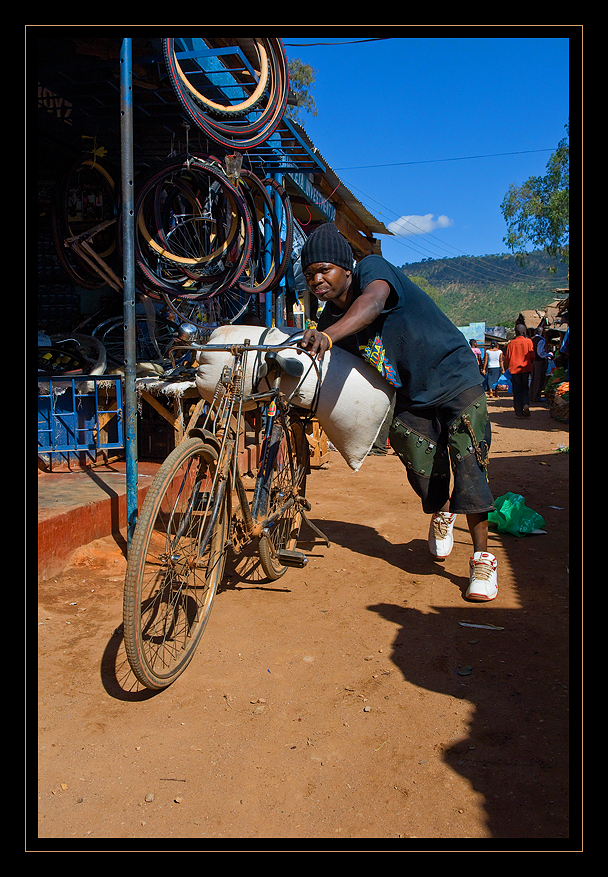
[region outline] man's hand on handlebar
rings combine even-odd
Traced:
[[[303,338],[298,344],[321,362],[324,355],[332,347],[332,342],[329,336],[325,333],[313,328],[309,328],[303,334]]]

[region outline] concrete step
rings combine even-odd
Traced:
[[[38,578],[43,581],[62,572],[75,550],[94,540],[117,533],[126,526],[127,517],[126,488],[126,464],[124,461],[94,468],[38,473]],[[138,466],[138,504],[139,508],[160,464],[151,462],[140,462]]]

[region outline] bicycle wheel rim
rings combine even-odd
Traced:
[[[142,184],[136,203],[136,211],[138,218],[138,232],[135,237],[135,255],[138,272],[144,282],[173,296],[183,296],[198,298],[215,295],[233,284],[242,273],[251,253],[253,234],[250,214],[244,199],[220,169],[218,163],[191,156],[163,163],[161,167]],[[161,235],[161,244],[154,240],[154,236],[145,225],[143,206],[148,195],[154,199],[157,195],[157,187],[180,172],[207,177],[221,187],[230,208],[230,226],[219,247],[211,254],[197,253],[189,258],[166,251],[166,237]],[[147,216],[155,215],[149,206]]]
[[[259,55],[260,76],[257,84],[252,94],[247,98],[237,104],[220,104],[204,95],[195,85],[192,80],[184,73],[182,65],[177,57],[178,53],[175,39],[165,39],[164,45],[165,57],[170,60],[171,68],[181,81],[182,85],[192,96],[196,100],[209,111],[224,115],[238,115],[249,111],[256,107],[262,99],[268,83],[269,71],[269,65],[268,54],[264,46],[265,40],[254,39]]]
[[[290,496],[305,496],[308,467],[308,444],[303,426],[298,420],[291,422],[286,418],[284,424],[275,423],[267,459],[261,463],[261,472],[254,496],[254,517],[259,521],[271,516]],[[274,555],[276,551],[283,549],[292,550],[297,543],[303,518],[301,508],[297,501],[268,527],[268,534],[260,537],[258,547],[261,565],[268,578],[275,580],[283,576],[288,569]]]
[[[181,675],[192,659],[208,622],[215,594],[223,575],[229,519],[229,494],[226,481],[216,479],[217,451],[197,437],[185,440],[169,455],[158,471],[145,499],[134,535],[127,565],[123,610],[125,649],[132,671],[140,683],[152,689],[165,688]]]
[[[91,159],[83,159],[74,163],[55,187],[52,206],[52,231],[58,258],[66,274],[75,284],[87,289],[99,289],[108,282],[103,278],[66,245],[66,240],[83,230],[78,226],[77,209],[70,206],[73,202],[73,192],[80,187],[75,179],[81,172],[90,175],[93,187],[96,182],[101,188],[102,205],[100,218],[90,220],[94,226],[104,218],[118,218],[119,206],[116,199],[116,189],[113,177],[100,163]],[[116,229],[105,234],[105,244],[96,246],[94,240],[92,246],[97,255],[104,260],[114,257],[118,254]],[[81,223],[84,217],[84,198],[81,193]]]
[[[201,329],[207,329],[210,333],[215,325],[231,324],[246,311],[250,303],[252,296],[235,287],[231,287],[224,290],[218,295],[203,299],[190,299],[184,296],[173,298],[166,293],[162,293],[163,298],[170,311],[175,314],[183,321],[189,322]]]
[[[259,115],[253,123],[247,123],[238,118],[232,125],[214,120],[197,104],[189,90],[185,88],[175,68],[171,52],[166,52],[167,68],[175,91],[182,105],[190,117],[207,135],[220,144],[239,150],[246,150],[254,148],[265,142],[277,128],[282,118],[287,102],[289,83],[285,51],[280,39],[269,38],[268,42],[271,47],[271,100],[265,111]]]
[[[204,162],[196,163],[183,156],[177,163],[162,167],[143,184],[136,201],[135,210],[137,218],[137,226],[146,243],[158,256],[183,268],[194,268],[209,265],[225,256],[228,250],[233,243],[238,229],[238,219],[247,208],[237,190],[223,174]],[[171,250],[168,239],[168,234],[163,227],[158,209],[158,202],[161,198],[162,186],[168,181],[175,187],[180,187],[180,181],[176,181],[176,174],[181,172],[208,177],[226,190],[226,195],[230,208],[231,221],[229,231],[217,247],[209,252],[202,252],[196,255],[187,256]],[[150,195],[152,202],[147,211],[154,223],[154,234],[150,231],[146,222],[146,201]]]

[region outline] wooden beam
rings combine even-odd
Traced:
[[[336,208],[336,216],[334,220],[335,225],[353,246],[355,258],[360,258],[375,253],[380,254],[380,244],[365,227],[362,221],[342,198],[337,195],[333,195],[332,202]],[[333,194],[329,184],[325,178],[318,175],[315,182],[318,188],[328,197]]]

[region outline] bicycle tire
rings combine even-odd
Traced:
[[[165,689],[182,674],[192,659],[208,622],[216,592],[224,573],[230,517],[230,494],[226,479],[217,479],[218,455],[215,448],[198,437],[186,439],[172,451],[160,467],[144,500],[129,552],[123,602],[124,642],[128,661],[137,680],[149,689]]]
[[[54,243],[60,263],[68,278],[77,285],[87,289],[98,289],[104,286],[107,282],[65,244],[67,239],[100,223],[105,219],[117,219],[119,210],[118,198],[113,175],[96,160],[86,158],[79,160],[72,165],[55,187],[52,206],[52,227]],[[99,215],[85,218],[84,198],[81,193],[81,213],[78,215],[78,207],[71,206],[77,198],[73,193],[80,188],[85,189],[87,184],[79,180],[85,174],[92,189],[98,186],[101,193],[102,202]],[[99,257],[107,261],[114,267],[118,256],[117,231],[115,227],[92,241],[91,246]]]
[[[187,39],[192,43],[192,38],[178,38],[165,40],[165,54],[173,53],[172,67],[184,86],[198,102],[210,112],[230,116],[244,114],[255,108],[262,100],[268,83],[269,71],[268,55],[264,46],[265,40],[252,38],[257,47],[260,70],[259,80],[251,94],[237,104],[218,103],[212,100],[197,87],[193,77],[184,73],[182,65],[178,59],[178,49],[177,42],[181,43],[182,51],[187,48],[183,43]],[[208,76],[201,72],[202,78],[208,81]],[[240,87],[246,88],[243,83],[239,83]],[[222,71],[213,71],[212,75]]]
[[[267,291],[276,289],[286,273],[290,262],[293,248],[293,213],[288,193],[278,181],[270,177],[261,181],[261,185],[265,190],[267,186],[272,188],[280,199],[285,223],[285,240],[282,244],[280,231],[277,230],[277,243],[274,250],[273,268],[271,274],[264,284],[264,289],[255,286],[255,291]],[[279,220],[273,205],[273,220],[280,226]],[[245,284],[240,286],[244,291],[248,288]]]
[[[280,229],[274,203],[262,181],[251,171],[242,169],[238,187],[241,187],[252,217],[252,225],[254,229],[254,244],[248,266],[238,280],[238,287],[242,292],[251,294],[269,291],[275,286],[276,270],[277,263],[280,259],[281,247]],[[267,243],[265,235],[260,231],[260,222],[264,222],[269,219],[270,242],[270,267],[266,269],[266,257]]]
[[[136,215],[135,256],[138,273],[138,285],[147,292],[153,289],[174,296],[183,296],[195,299],[213,296],[230,287],[240,277],[250,256],[253,242],[252,220],[246,203],[241,194],[225,175],[217,162],[193,156],[179,156],[161,164],[141,185],[136,199],[135,210]],[[183,173],[189,181],[209,186],[210,181],[219,188],[217,193],[228,206],[222,206],[226,232],[219,237],[211,252],[200,252],[203,241],[194,234],[193,243],[198,251],[191,254],[171,253],[167,247],[168,237],[165,229],[154,229],[153,224],[161,218],[158,210],[159,192],[165,185],[176,188],[176,177]]]
[[[262,461],[254,492],[253,507],[254,519],[258,521],[273,515],[290,496],[305,498],[306,478],[309,471],[309,447],[303,423],[297,418],[292,418],[286,413],[284,419],[275,421],[265,457]],[[267,577],[273,581],[283,576],[288,568],[274,556],[274,552],[285,549],[293,550],[298,540],[303,517],[300,502],[296,502],[270,526],[268,535],[260,535],[258,542],[258,551],[261,565]]]
[[[176,67],[174,39],[163,39],[163,45],[167,69],[176,95],[188,115],[202,131],[215,141],[229,148],[245,151],[260,146],[272,135],[282,120],[287,103],[289,88],[289,81],[287,60],[282,41],[278,38],[268,38],[270,68],[269,99],[267,106],[251,121],[247,121],[241,116],[230,122],[215,119],[201,107],[194,97],[191,90],[185,87]],[[255,116],[255,108],[248,116]]]
[[[232,206],[230,228],[215,250],[193,256],[184,255],[186,249],[184,243],[175,247],[174,240],[169,240],[171,236],[175,239],[178,227],[202,221],[200,216],[195,214],[174,224],[173,228],[167,233],[163,227],[163,218],[158,209],[161,191],[160,187],[166,181],[162,175],[159,181],[151,180],[154,203],[154,235],[148,231],[143,203],[138,203],[137,218],[137,227],[149,248],[153,250],[166,261],[174,262],[185,271],[189,268],[193,271],[197,268],[212,264],[223,258],[234,241],[237,232],[239,211],[229,192],[226,197]],[[172,178],[169,182],[174,189],[173,198],[179,193],[186,195],[194,205],[197,200],[194,193],[187,193],[179,181]],[[197,239],[201,241],[201,237],[196,232],[190,235],[190,241]],[[163,207],[166,212],[170,202],[168,196],[164,201]],[[148,194],[144,189],[142,200]],[[180,248],[182,252],[174,252]]]

